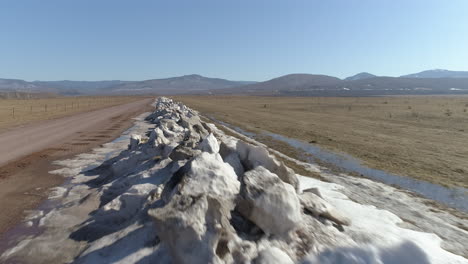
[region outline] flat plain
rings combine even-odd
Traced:
[[[331,151],[351,155],[361,160],[366,166],[450,187],[458,186],[468,188],[468,96],[417,96],[395,97],[274,97],[234,96],[178,96],[173,98],[182,102],[206,115],[252,132],[260,133],[266,131],[305,141]]]
[[[61,117],[108,107],[127,103],[143,99],[145,97],[137,96],[82,96],[78,97],[61,97],[51,98],[29,99],[0,99],[0,132],[10,129],[17,126],[33,122],[53,119]]]

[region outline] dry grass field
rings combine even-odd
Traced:
[[[284,97],[180,96],[174,98],[201,112],[252,132],[260,132],[264,130],[309,142],[332,151],[346,153],[361,159],[367,166],[447,186],[457,186],[468,187],[468,97],[421,96],[407,97],[368,97],[352,98],[312,97]]]
[[[103,108],[126,103],[142,99],[144,97],[134,96],[93,96],[91,97],[65,97],[34,99],[0,99],[0,132],[4,131],[10,128],[35,121],[48,120],[74,114]]]

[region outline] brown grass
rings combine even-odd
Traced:
[[[468,187],[468,111],[468,97],[428,96],[394,97],[335,98],[299,97],[264,97],[220,96],[182,96],[174,98],[203,113],[253,132],[267,131],[306,141],[336,152],[344,152],[363,160],[367,166],[447,186],[457,186]]]
[[[21,125],[35,121],[47,120],[57,118],[82,112],[85,112],[122,104],[142,99],[142,97],[136,96],[93,96],[89,97],[62,97],[54,98],[32,99],[0,99],[0,132]]]

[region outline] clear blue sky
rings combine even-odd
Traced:
[[[290,73],[317,73],[345,77],[364,70],[379,75],[393,76],[436,68],[444,68],[454,70],[468,70],[468,0],[324,0],[320,1],[306,0],[261,1],[249,0],[169,0],[165,1],[78,0],[0,0],[0,78],[16,78],[30,80],[95,80],[112,79],[137,80],[175,76],[196,73],[207,76],[239,80],[253,80],[260,81]]]

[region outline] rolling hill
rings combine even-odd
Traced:
[[[199,75],[194,74],[190,75],[187,75],[176,77],[161,79],[155,79],[138,82],[130,82],[123,84],[110,87],[106,89],[106,93],[131,94],[151,94],[149,93],[167,94],[195,93],[212,89],[222,89],[242,86],[252,82],[232,81],[223,79],[206,77]]]
[[[325,75],[303,74],[290,74],[262,82],[256,83],[238,87],[234,89],[212,90],[211,93],[244,93],[248,94],[252,93],[257,94],[272,94],[280,93],[283,91],[299,91],[315,89],[319,89],[322,87],[328,87],[333,86],[342,82],[339,78],[334,77]]]
[[[468,78],[468,71],[453,71],[441,69],[433,69],[435,70],[430,70],[424,71],[417,73],[400,76],[400,77],[405,78]]]
[[[0,79],[0,90],[7,91],[27,91],[34,90],[39,88],[36,84],[22,80],[16,79]]]

